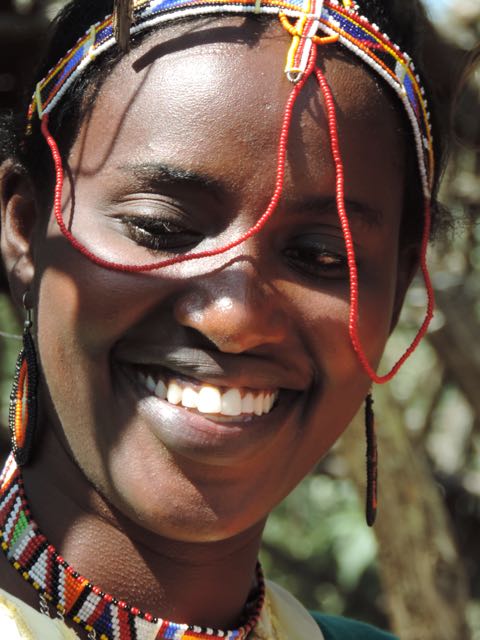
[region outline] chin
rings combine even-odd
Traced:
[[[134,537],[153,534],[162,538],[185,543],[209,543],[230,539],[252,530],[262,529],[268,513],[273,506],[265,497],[259,500],[256,484],[234,482],[225,478],[221,468],[215,467],[207,482],[196,480],[189,476],[171,460],[161,462],[150,453],[135,461],[131,456],[126,464],[117,450],[109,465],[108,474],[109,482],[105,484],[105,478],[93,483],[109,504],[113,505],[116,519],[121,526],[136,531]]]

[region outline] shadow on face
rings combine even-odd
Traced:
[[[262,232],[224,255],[179,264],[151,273],[132,274],[104,270],[85,259],[66,242],[51,219],[44,239],[34,248],[38,304],[38,344],[51,404],[50,422],[60,425],[73,456],[86,475],[119,510],[152,531],[182,540],[211,540],[234,535],[256,524],[299,482],[348,425],[370,385],[356,359],[348,337],[349,282],[344,241],[335,203],[335,176],[321,92],[312,77],[295,105],[288,145],[284,188],[277,211]],[[276,23],[266,26],[237,16],[214,21],[174,25],[149,36],[118,64],[100,88],[93,108],[83,123],[69,157],[70,179],[64,190],[64,210],[73,234],[98,256],[138,265],[187,251],[215,249],[248,230],[264,212],[274,191],[278,142],[285,105],[292,88],[282,71],[290,40]],[[360,287],[360,332],[368,358],[377,364],[405,289],[398,244],[403,202],[405,152],[398,118],[389,98],[365,69],[333,48],[319,48],[318,65],[324,70],[335,99],[346,182],[346,202],[356,250]],[[183,406],[185,393],[200,394],[205,387],[222,397],[272,396],[273,405],[258,412],[244,409],[230,416]],[[180,388],[178,403],[156,391],[159,383]]]

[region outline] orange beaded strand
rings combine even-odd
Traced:
[[[37,363],[34,345],[30,330],[32,324],[31,317],[31,310],[27,310],[27,319],[24,326],[23,339],[23,346],[17,360],[13,385],[10,397],[9,418],[9,425],[12,448],[17,464],[22,465],[27,464],[34,436],[36,424],[36,392],[38,375],[37,370]]]
[[[19,447],[24,447],[26,436],[26,427],[28,423],[28,407],[24,402],[24,398],[28,393],[28,381],[27,364],[26,360],[23,360],[21,365],[19,377],[18,388],[16,392],[15,423],[15,435],[16,441]]]

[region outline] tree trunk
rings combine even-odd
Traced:
[[[459,386],[476,414],[480,419],[480,395],[478,391],[480,376],[480,347],[478,339],[480,328],[476,317],[474,301],[467,296],[461,286],[444,292],[436,292],[437,305],[445,317],[445,325],[437,331],[429,334],[428,339],[435,349],[451,376]]]
[[[470,636],[466,620],[467,582],[461,559],[456,549],[447,515],[438,489],[426,463],[423,452],[413,448],[403,424],[402,412],[389,395],[387,388],[375,391],[377,411],[377,431],[379,455],[379,512],[374,531],[379,544],[379,569],[393,631],[403,640],[468,640]],[[365,440],[361,415],[342,438],[341,448],[357,486],[365,492]],[[388,416],[388,424],[383,423],[381,415]]]

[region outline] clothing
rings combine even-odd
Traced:
[[[398,640],[398,638],[389,633],[380,630],[364,623],[340,617],[321,614],[316,612],[311,614],[322,629],[325,640]]]
[[[0,589],[0,637],[4,640],[77,640],[77,636],[71,630],[66,627],[60,619],[53,620],[42,614],[23,602]]]
[[[394,636],[380,631],[362,623],[342,618],[315,613],[312,617],[296,599],[279,585],[267,580],[267,592],[266,605],[255,631],[258,640],[327,640],[394,640]],[[0,637],[4,640],[78,640],[78,636],[59,619],[52,619],[0,589]]]

